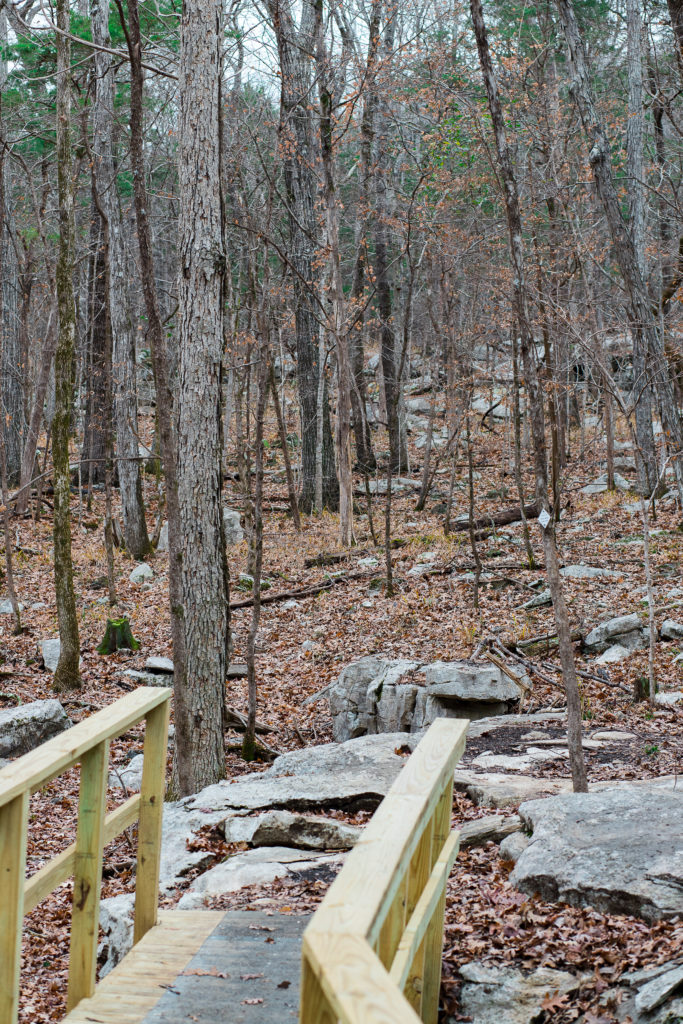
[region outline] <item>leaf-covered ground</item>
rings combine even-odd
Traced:
[[[333,566],[305,566],[321,552],[338,552],[336,515],[306,516],[302,534],[296,534],[287,515],[282,463],[272,431],[267,461],[264,574],[272,585],[268,594],[312,588],[332,577],[330,589],[299,599],[293,608],[280,601],[264,605],[258,644],[259,717],[274,728],[267,741],[281,751],[330,740],[331,726],[326,699],[302,703],[333,680],[349,660],[373,653],[427,660],[468,658],[488,636],[505,644],[553,632],[552,608],[522,609],[544,573],[527,568],[520,524],[501,528],[477,543],[485,572],[492,576],[480,590],[478,610],[473,604],[473,556],[466,532],[444,537],[441,505],[448,490],[450,467],[438,471],[426,511],[416,512],[413,492],[393,499],[393,536],[402,543],[393,552],[396,593],[389,598],[382,588],[383,553],[372,545],[364,499],[359,496],[355,547]],[[589,1010],[588,1020],[607,1022],[617,1019],[604,996],[623,970],[655,963],[682,952],[681,922],[650,926],[637,920],[529,900],[510,887],[507,870],[492,845],[460,854],[449,883],[444,968],[444,1000],[449,1013],[457,1016],[458,964],[474,958],[526,968],[544,965],[590,972],[594,979],[574,1004],[554,1007],[547,1019],[564,1023]],[[60,699],[74,722],[119,698],[133,686],[122,670],[141,667],[149,655],[170,655],[165,555],[154,557],[152,585],[144,590],[127,579],[134,563],[116,552],[118,612],[128,615],[141,650],[104,657],[96,653],[107,619],[102,493],[91,498],[72,496],[75,578],[83,659],[83,688]],[[641,517],[630,509],[634,495],[583,496],[578,489],[599,474],[600,445],[592,440],[569,467],[559,539],[563,563],[605,566],[620,573],[618,578],[566,581],[571,623],[585,633],[600,620],[638,610],[646,623]],[[637,737],[613,760],[589,752],[589,778],[646,778],[678,771],[682,746],[681,711],[650,708],[631,699],[636,679],[647,674],[647,651],[638,651],[599,678],[577,645],[578,664],[592,676],[581,678],[584,715],[590,725],[627,729]],[[52,676],[41,667],[40,641],[57,634],[51,555],[51,514],[48,506],[39,520],[12,520],[16,585],[23,606],[23,634],[13,635],[11,615],[1,617],[0,707],[51,696]],[[25,919],[21,1020],[26,1023],[57,1020],[64,1011],[70,890],[65,884]],[[32,798],[28,864],[31,872],[73,840],[79,778],[74,770]],[[475,439],[476,516],[492,514],[518,504],[506,432],[500,427]],[[658,606],[676,604],[683,539],[680,514],[672,501],[657,506],[651,553]],[[298,911],[316,905],[324,884],[287,882],[244,891],[225,900],[224,905]],[[133,829],[106,850],[104,895],[131,890],[135,834]],[[551,649],[532,658],[540,669],[526,711],[563,706],[556,654]],[[675,644],[656,644],[655,673],[661,690],[682,687],[683,665],[674,665]],[[120,766],[141,749],[141,731],[133,730],[112,745],[112,763]],[[250,609],[233,611],[234,661],[243,661]],[[229,734],[228,776],[258,769],[239,759],[237,734]],[[458,467],[453,516],[467,512],[465,464]],[[230,682],[226,703],[240,711],[246,711],[246,683]],[[246,568],[247,548],[245,543],[228,551],[232,580]],[[150,477],[145,485],[152,530],[157,512],[156,482]],[[204,838],[219,859],[231,852],[215,833]],[[483,812],[458,797],[455,821]],[[429,551],[433,570],[418,577],[407,573]],[[235,482],[227,481],[226,505],[244,506]],[[374,499],[375,529],[382,527],[383,498]],[[539,562],[541,550],[537,524],[529,524]],[[120,790],[111,789],[110,807],[122,799]],[[357,564],[374,553],[378,567]],[[414,479],[419,477],[419,453],[414,451]],[[677,617],[675,607],[657,618]],[[567,770],[543,766],[545,774]]]

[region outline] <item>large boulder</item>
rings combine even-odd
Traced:
[[[14,708],[0,710],[0,757],[10,758],[25,754],[53,736],[69,728],[72,724],[59,701],[54,699],[48,699],[34,702]]]
[[[644,645],[645,641],[644,631],[637,613],[615,617],[598,625],[585,637],[584,644],[587,650],[594,652],[604,651],[613,646],[618,645],[630,652]]]
[[[347,850],[352,848],[362,833],[362,827],[348,825],[335,819],[316,815],[299,814],[284,810],[273,810],[254,817],[235,816],[225,820],[224,833],[227,842],[247,842],[256,847],[282,846],[313,850]]]
[[[398,731],[415,732],[424,729],[439,717],[476,719],[504,714],[520,699],[520,689],[495,666],[474,664],[466,662],[439,662],[428,664],[402,659],[388,659],[370,655],[348,665],[328,693],[334,737],[338,742],[364,735]]]
[[[525,826],[533,832],[528,848],[521,854],[511,878],[522,891],[579,906],[591,905],[604,912],[636,915],[651,921],[683,915],[683,791],[654,784],[613,788],[591,793],[566,793],[543,800],[534,800],[522,804],[519,811]]]

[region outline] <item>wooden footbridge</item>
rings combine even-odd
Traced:
[[[458,832],[450,830],[454,768],[464,749],[467,721],[441,719],[431,726],[371,820],[314,916],[305,919],[276,914],[260,925],[261,915],[200,911],[158,912],[158,888],[170,688],[140,688],[0,770],[0,1024],[16,1024],[19,1015],[22,918],[66,880],[74,878],[66,1023],[77,1024],[154,1024],[199,1021],[215,1024],[267,1024],[299,1019],[302,1024],[435,1024],[438,1011],[446,882],[458,849]],[[99,908],[104,846],[137,820],[139,824],[133,948],[110,974],[96,985]],[[26,880],[26,851],[30,794],[80,762],[81,776],[76,842]],[[144,719],[146,723],[142,791],[106,815],[109,743]]]

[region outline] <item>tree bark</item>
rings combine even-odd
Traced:
[[[643,103],[642,24],[640,0],[627,0],[628,114],[626,139],[627,149],[627,167],[631,234],[641,276],[645,281],[645,209],[643,185],[644,164],[643,149],[644,117]],[[635,415],[637,445],[636,449],[639,489],[642,494],[651,494],[657,482],[657,460],[652,421],[652,408],[651,393],[647,377],[648,371],[646,346],[641,331],[632,331],[633,349]]]
[[[663,423],[672,451],[679,454],[683,449],[683,435],[670,372],[643,278],[639,268],[637,255],[633,240],[624,223],[611,171],[611,155],[609,142],[602,123],[596,111],[585,50],[571,0],[555,0],[569,51],[571,68],[574,76],[572,92],[577,105],[589,147],[588,156],[598,195],[602,205],[618,263],[628,296],[628,316],[632,332],[642,332],[649,361],[652,386],[660,406]],[[679,491],[683,501],[683,460],[678,456],[672,460]]]
[[[299,508],[309,513],[315,505],[316,455],[319,433],[322,437],[322,505],[336,510],[339,502],[339,487],[335,469],[327,385],[318,351],[319,305],[319,271],[315,266],[316,248],[320,233],[315,210],[317,187],[315,164],[317,156],[311,109],[311,79],[309,54],[313,52],[315,13],[311,0],[303,0],[300,28],[295,28],[290,0],[267,0],[277,42],[281,77],[280,144],[289,209],[290,246],[289,255],[293,270],[297,359],[297,381],[300,405],[302,456],[302,489]],[[322,403],[318,403],[319,387],[322,392]]]
[[[164,471],[169,539],[169,596],[174,668],[180,679],[185,675],[185,647],[183,621],[181,567],[182,555],[176,462],[177,446],[173,417],[173,400],[169,380],[169,355],[159,310],[149,220],[143,146],[143,86],[142,47],[139,17],[138,0],[128,0],[128,24],[126,20],[122,0],[115,0],[128,48],[131,72],[130,115],[130,150],[142,289],[144,298],[155,386],[160,447]],[[175,700],[176,748],[188,742],[187,731],[190,727],[182,701]]]
[[[72,418],[74,385],[73,370],[75,344],[76,316],[73,286],[74,258],[74,200],[71,151],[70,39],[59,32],[56,37],[57,51],[57,159],[59,226],[59,247],[56,279],[58,310],[58,341],[55,359],[56,401],[52,429],[54,476],[54,509],[53,532],[56,603],[61,647],[53,687],[58,692],[75,689],[81,685],[79,670],[79,635],[74,591],[71,546],[69,444]],[[57,25],[64,33],[69,31],[69,0],[57,0]]]
[[[176,716],[180,707],[184,726],[176,741],[175,773],[180,796],[191,794],[226,777],[223,714],[229,647],[229,586],[222,508],[222,375],[224,292],[226,260],[221,192],[221,152],[220,139],[222,50],[221,0],[196,0],[183,5],[181,27],[178,173],[179,187],[179,274],[178,278],[179,368],[178,415],[178,494],[182,540],[181,579],[186,652],[184,671],[174,677]]]
[[[522,226],[518,191],[511,152],[507,140],[504,119],[491,59],[481,0],[469,0],[481,68],[495,137],[498,162],[503,185],[513,274],[513,302],[515,318],[520,330],[520,345],[528,395],[528,409],[534,453],[536,502],[540,508],[547,509],[548,488],[543,398],[540,390],[526,281]],[[547,578],[552,597],[567,704],[568,726],[568,744],[574,791],[587,791],[587,779],[583,755],[581,703],[571,638],[568,615],[559,569],[553,516],[559,514],[556,507],[546,527],[542,529]]]
[[[99,200],[107,221],[108,303],[112,345],[112,379],[118,476],[122,510],[123,530],[126,546],[133,559],[144,559],[151,549],[145,516],[139,457],[135,360],[135,339],[129,309],[123,226],[116,185],[113,128],[115,93],[115,75],[112,55],[98,50],[94,56],[96,81],[93,109],[93,164]],[[109,5],[104,0],[91,0],[91,22],[94,43],[110,48]]]

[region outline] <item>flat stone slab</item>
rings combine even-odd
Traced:
[[[532,829],[531,841],[518,860],[510,880],[523,891],[578,906],[593,906],[604,912],[632,914],[653,921],[683,915],[683,791],[658,785],[624,786],[586,794],[564,793],[548,799],[524,802],[518,811],[526,827]]]
[[[246,810],[306,810],[330,808],[375,809],[381,801],[406,763],[406,758],[395,752],[398,748],[410,753],[422,738],[417,734],[390,733],[356,738],[341,744],[330,743],[287,753],[278,757],[267,771],[246,776],[234,782],[226,781],[207,787],[198,794],[164,806],[160,876],[160,884],[163,891],[174,888],[179,878],[193,868],[207,861],[207,853],[187,850],[187,840],[203,826],[220,824],[230,817]]]
[[[278,1024],[297,1021],[300,988],[301,936],[310,917],[306,915],[265,914],[245,911],[226,914],[181,975],[144,1019],[144,1024],[187,1024],[191,1021],[200,1024]]]
[[[513,776],[502,773],[488,772],[478,774],[474,772],[456,771],[454,777],[455,789],[466,793],[471,800],[481,806],[495,808],[503,808],[517,805],[524,801],[572,790],[571,780],[565,778],[543,779],[521,774]]]
[[[461,966],[460,973],[464,980],[460,996],[461,1008],[475,1024],[530,1024],[541,1019],[543,1001],[556,993],[563,995],[573,991],[579,987],[581,979],[568,973],[547,968],[539,968],[528,975],[511,968],[489,967],[477,961]]]
[[[345,859],[343,854],[326,854],[285,847],[261,847],[234,855],[210,870],[200,874],[178,904],[179,910],[200,909],[212,898],[235,892],[249,886],[267,884],[281,878],[302,876],[330,880],[334,877]]]

